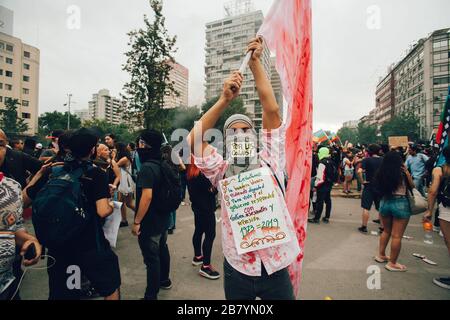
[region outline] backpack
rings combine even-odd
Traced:
[[[450,207],[450,176],[446,176],[448,177],[444,177],[444,179],[441,183],[439,190],[438,196],[437,198],[439,203],[443,205],[445,208]],[[443,173],[444,175],[444,166],[441,166]]]
[[[44,187],[38,192],[33,202],[33,209],[32,220],[36,235],[40,243],[49,248],[54,248],[63,247],[77,237],[84,229],[90,220],[93,211],[88,209],[87,200],[82,190],[82,185],[80,180],[86,171],[86,168],[79,168],[72,170],[68,170],[64,167],[53,167],[48,181]]]
[[[152,200],[152,205],[156,212],[161,213],[159,214],[167,215],[177,210],[182,202],[181,196],[182,192],[180,176],[177,168],[172,165],[166,160],[162,160],[160,161],[151,161],[150,163],[156,164],[160,166],[161,178],[160,185],[155,189],[154,196]],[[151,166],[147,166],[152,170]],[[147,164],[142,164],[145,166]]]
[[[338,180],[338,169],[335,163],[330,159],[325,159],[320,162],[320,163],[324,164],[326,168],[325,173],[325,178],[326,182],[333,183],[333,184],[337,182]]]

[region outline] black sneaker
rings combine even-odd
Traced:
[[[440,277],[442,278],[437,278],[433,279],[433,283],[440,287],[445,289],[450,290],[450,277]]]
[[[367,234],[368,232],[367,227],[361,226],[363,227],[358,228],[358,231],[364,234]]]
[[[329,224],[329,219],[327,218],[323,218],[322,221],[323,223],[328,224]]]
[[[308,223],[315,224],[320,224],[320,221],[316,219],[308,219]]]
[[[128,221],[122,221],[120,224],[120,228],[127,227],[129,226]]]
[[[375,219],[377,220],[373,220],[373,223],[377,224],[381,224],[381,223],[380,219]]]
[[[170,290],[172,287],[172,283],[170,279],[167,280],[160,283],[160,288],[164,290]]]
[[[203,264],[203,256],[199,257],[200,258],[195,257],[193,258],[192,263],[193,266],[198,266]]]
[[[211,267],[209,265],[208,267],[202,266],[200,270],[199,269],[199,274],[204,277],[212,280],[216,280],[220,278],[220,274]]]
[[[170,235],[174,234],[174,229],[168,229],[168,234]]]

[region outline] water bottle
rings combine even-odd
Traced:
[[[423,223],[424,233],[424,243],[431,245],[434,243],[432,234],[433,232],[433,226],[431,222],[428,221]]]

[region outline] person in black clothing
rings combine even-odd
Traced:
[[[380,198],[376,188],[373,182],[375,176],[384,159],[379,156],[381,149],[380,145],[373,144],[368,147],[369,158],[364,159],[362,162],[361,168],[359,168],[357,172],[359,181],[365,186],[362,193],[361,206],[363,210],[362,221],[362,226],[358,229],[360,232],[365,234],[368,233],[367,227],[370,215],[370,210],[374,204],[376,209],[378,212],[380,205]],[[378,220],[374,220],[375,223],[380,223],[379,217]],[[380,228],[381,233],[382,232],[382,228]]]
[[[192,263],[195,266],[202,265],[199,271],[200,275],[206,278],[214,280],[220,278],[220,274],[211,266],[211,256],[213,244],[216,234],[216,219],[215,215],[216,207],[216,201],[215,196],[218,192],[212,185],[210,181],[201,173],[199,168],[194,163],[193,158],[187,170],[187,185],[190,197],[191,205],[195,219],[195,229],[192,240],[194,248],[194,257]],[[202,245],[202,239],[203,235],[205,236]]]
[[[332,176],[337,175],[336,172],[332,172],[332,170],[336,171],[333,162],[330,157],[331,157],[329,148],[324,147],[320,149],[318,154],[319,162],[316,179],[315,178],[314,188],[317,193],[317,200],[316,204],[315,217],[312,219],[308,219],[308,222],[316,224],[320,224],[320,219],[322,215],[324,204],[326,205],[326,216],[321,220],[325,223],[328,223],[331,215],[332,204],[331,197],[331,193],[334,181],[332,181],[336,179]]]
[[[158,188],[161,180],[161,168],[159,163],[161,160],[161,147],[163,139],[162,135],[158,132],[153,130],[147,130],[141,134],[138,152],[142,165],[141,169],[138,175],[136,186],[136,200],[137,208],[132,230],[133,235],[138,236],[138,240],[147,270],[147,285],[144,297],[145,300],[157,300],[157,296],[160,288],[165,289],[171,289],[172,283],[169,277],[170,269],[170,255],[167,243],[167,231],[169,223],[169,215],[160,213],[155,210],[155,204],[152,197],[159,192]]]
[[[25,153],[12,150],[6,147],[8,143],[8,139],[5,133],[0,129],[0,144],[6,148],[0,148],[0,171],[4,173],[4,175],[20,183],[21,187],[24,188],[27,183],[27,179],[29,176],[38,172],[42,165],[42,162]]]
[[[109,243],[106,239],[101,224],[101,220],[113,212],[113,207],[109,200],[110,192],[106,175],[101,169],[93,166],[89,162],[90,156],[94,153],[98,138],[87,129],[82,128],[74,132],[68,143],[68,147],[71,151],[64,164],[66,172],[83,167],[86,173],[80,179],[82,191],[87,198],[86,211],[91,214],[89,222],[83,231],[63,248],[48,248],[48,254],[55,258],[55,264],[48,269],[49,287],[49,300],[75,300],[81,298],[81,289],[68,289],[67,282],[72,275],[68,268],[72,266],[79,266],[82,276],[86,276],[99,294],[107,300],[120,300],[120,288],[121,282],[118,258],[111,248]],[[46,170],[52,166],[48,164],[37,173],[23,193],[25,205],[29,205],[50,178],[51,170]]]
[[[30,138],[26,138],[24,142],[24,147],[23,152],[33,157],[35,156],[35,152],[36,144],[37,144],[36,140]]]

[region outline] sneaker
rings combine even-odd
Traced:
[[[440,231],[440,227],[434,226],[433,227],[433,232],[435,232],[439,233]]]
[[[320,224],[320,221],[316,219],[308,219],[308,222],[312,224]]]
[[[186,202],[182,201],[181,204],[181,206],[186,206]]]
[[[437,278],[433,279],[433,283],[442,288],[450,290],[450,277],[440,277],[442,278]]]
[[[323,218],[322,221],[323,223],[328,224],[329,224],[329,219],[327,218]]]
[[[359,228],[358,227],[358,231],[364,234],[367,234],[368,232],[367,227],[363,226]]]
[[[220,278],[220,274],[216,271],[210,266],[202,266],[200,270],[199,269],[199,274],[204,277],[212,280],[216,280]]]
[[[377,224],[381,224],[381,223],[380,219],[375,219],[377,220],[373,220],[373,223]]]
[[[120,224],[120,228],[127,227],[129,226],[128,221],[122,221]]]
[[[194,266],[198,266],[203,264],[203,256],[199,257],[194,257],[192,261],[192,265]]]
[[[168,234],[170,235],[174,234],[174,229],[168,229]]]
[[[167,280],[160,283],[160,288],[164,290],[168,290],[172,288],[172,283],[170,279]]]

